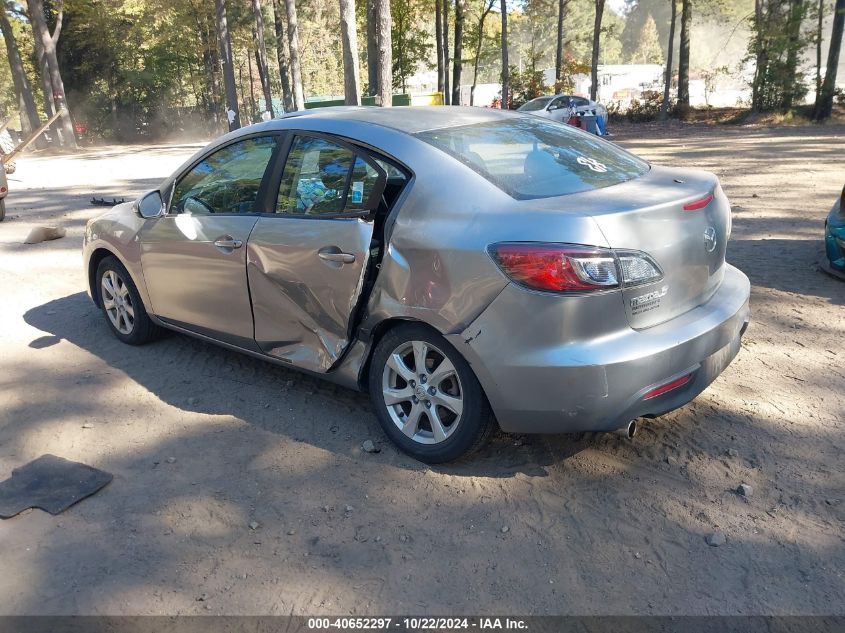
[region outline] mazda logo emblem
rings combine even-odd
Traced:
[[[715,228],[709,226],[704,232],[704,240],[706,252],[711,253],[716,249],[717,243],[717,237]]]

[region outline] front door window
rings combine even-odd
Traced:
[[[254,213],[260,187],[277,142],[275,135],[245,139],[227,146],[211,154],[190,170],[175,186],[170,207],[170,213],[189,213],[194,215]]]

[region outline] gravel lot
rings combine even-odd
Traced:
[[[818,272],[823,219],[845,182],[845,127],[773,128],[679,126],[623,129],[615,140],[655,162],[704,168],[718,173],[736,212],[728,259],[751,277],[753,318],[739,357],[707,391],[682,410],[644,424],[633,443],[614,436],[499,436],[479,457],[458,465],[428,468],[397,453],[384,439],[364,396],[179,335],[136,350],[118,343],[85,294],[79,253],[84,223],[100,211],[88,203],[91,196],[136,196],[176,168],[198,146],[170,145],[97,148],[72,157],[24,157],[10,180],[9,217],[0,228],[0,476],[48,452],[113,472],[112,484],[57,517],[35,509],[0,523],[0,614],[481,614],[845,614],[845,450],[845,284]],[[41,224],[66,226],[67,238],[37,245],[20,244],[30,227]],[[360,451],[366,438],[382,447],[377,455]],[[716,548],[705,542],[716,531],[727,540]],[[734,492],[742,482],[754,487],[748,498]]]

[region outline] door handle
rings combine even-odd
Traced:
[[[353,253],[337,252],[322,252],[322,251],[317,253],[322,260],[346,264],[355,262],[356,257]]]
[[[239,240],[226,237],[228,238],[221,238],[214,241],[214,246],[225,249],[234,249],[241,248],[243,244],[242,240]]]

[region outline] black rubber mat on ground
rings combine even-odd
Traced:
[[[112,480],[112,475],[81,463],[70,461],[50,454],[46,454],[13,471],[10,478],[0,483],[0,518],[8,519],[29,508],[39,508],[55,515],[60,513],[79,501],[97,492]]]

